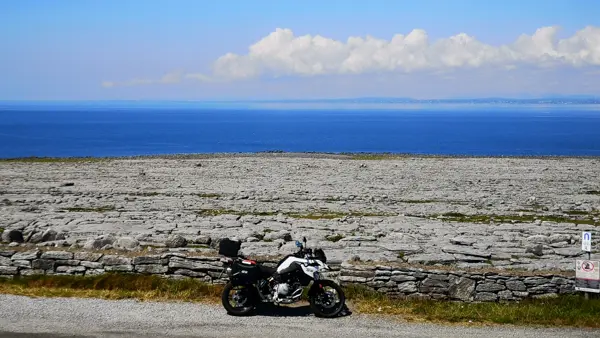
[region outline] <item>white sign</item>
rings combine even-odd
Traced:
[[[595,281],[600,281],[600,261],[580,260],[576,260],[576,279],[580,280]]]
[[[582,232],[582,250],[587,252],[591,252],[591,233],[589,232]]]

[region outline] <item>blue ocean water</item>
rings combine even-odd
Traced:
[[[600,109],[595,106],[487,106],[483,105],[465,106],[402,106],[374,107],[370,106],[334,107],[234,106],[187,105],[167,104],[96,105],[83,103],[66,104],[0,104],[0,158],[37,156],[60,157],[85,156],[122,156],[156,154],[281,151],[294,152],[378,152],[459,155],[543,155],[600,156]]]

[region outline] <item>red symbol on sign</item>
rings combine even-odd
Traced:
[[[582,264],[582,270],[586,272],[590,272],[594,270],[594,264],[592,262],[588,261],[584,261]]]

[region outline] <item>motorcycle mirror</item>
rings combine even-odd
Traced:
[[[295,243],[297,247],[302,247],[302,243],[301,245],[300,241],[296,241]]]

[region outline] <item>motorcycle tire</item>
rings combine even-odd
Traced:
[[[310,296],[309,300],[311,308],[316,317],[329,318],[333,318],[339,316],[342,311],[345,307],[345,295],[342,288],[336,283],[330,280],[320,280],[315,282],[315,286],[320,288],[326,287],[330,287],[334,289],[338,295],[339,299],[339,302],[335,303],[333,308],[323,308],[319,302],[319,291],[316,291],[316,293]]]
[[[234,287],[231,283],[227,283],[224,288],[222,294],[222,305],[226,310],[228,314],[235,316],[245,316],[251,314],[255,309],[255,304],[254,300],[252,296],[251,290],[247,290],[246,298],[247,306],[238,307],[234,307],[230,302],[229,295],[231,291]]]

